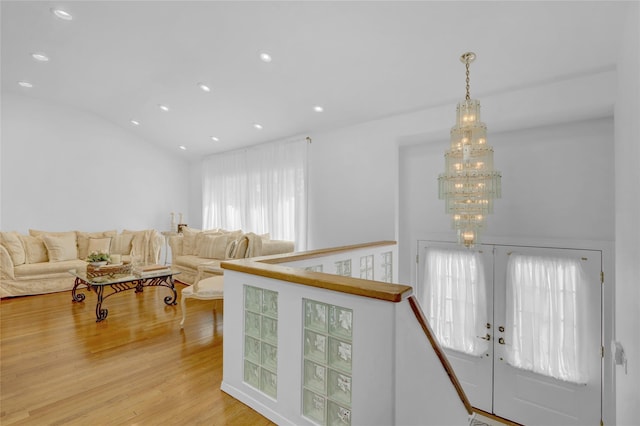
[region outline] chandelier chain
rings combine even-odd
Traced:
[[[467,101],[470,100],[470,62],[468,61],[465,62],[466,72],[466,99]]]

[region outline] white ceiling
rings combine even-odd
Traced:
[[[1,57],[2,90],[84,109],[188,158],[260,143],[342,126],[437,105],[454,104],[464,96],[464,68],[458,57],[467,50],[479,55],[471,68],[471,93],[475,97],[614,68],[626,2],[600,1],[585,2],[393,1],[316,2],[164,1],[72,1],[42,2],[2,0]],[[57,20],[50,11],[51,7],[60,7],[73,14],[73,21]],[[33,52],[46,52],[51,61],[41,64],[30,57]],[[274,57],[271,63],[260,62],[259,53],[265,51]],[[28,80],[35,86],[27,90],[16,85],[19,80]],[[213,89],[207,94],[195,85],[202,81]],[[157,104],[168,104],[170,112],[160,111]],[[313,112],[313,105],[323,105],[325,112]],[[254,130],[252,123],[262,123],[264,130]],[[136,127],[128,123],[132,118],[142,123]],[[188,146],[187,152],[178,150],[178,145]],[[212,142],[209,136],[217,136],[221,142]]]

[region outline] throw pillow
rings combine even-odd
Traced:
[[[234,254],[238,244],[239,240],[233,239],[228,239],[228,241],[225,254],[225,258],[228,259],[232,259],[234,258]]]
[[[24,264],[26,261],[26,253],[18,232],[0,232],[0,242],[6,249],[10,256],[14,266],[18,266]]]
[[[112,254],[129,255],[131,251],[132,241],[134,237],[134,233],[124,233],[113,236],[111,242],[110,253]]]
[[[207,230],[199,232],[195,235],[195,240],[194,244],[196,244],[192,247],[193,251],[192,254],[198,256],[201,250],[201,248],[204,243],[204,237],[208,235],[215,235],[213,236],[223,235],[222,233],[216,230]]]
[[[113,238],[117,234],[117,230],[109,230],[111,231],[95,232],[86,232],[76,231],[77,236],[78,254],[78,259],[86,259],[90,252],[88,248],[90,238],[102,238],[109,237]]]
[[[202,237],[202,241],[200,246],[200,250],[197,255],[201,257],[213,259],[225,259],[228,239],[228,235],[221,235],[207,234]]]
[[[20,238],[23,244],[24,250],[25,248],[26,259],[25,263],[29,264],[36,263],[48,262],[48,255],[46,247],[43,240],[29,235],[20,235]]]
[[[237,240],[237,241],[235,249],[232,254],[232,258],[238,259],[241,258],[245,258],[245,256],[249,241],[247,237],[245,236],[244,236]]]
[[[202,231],[194,228],[186,227],[182,227],[183,243],[183,255],[197,255],[196,236]]]
[[[72,234],[56,236],[58,235],[45,234],[41,237],[47,250],[48,256],[50,262],[58,262],[68,260],[73,260],[78,258],[78,255],[75,232]]]
[[[105,253],[110,254],[110,248],[112,237],[105,237],[103,238],[90,238],[88,242],[88,254],[95,252]]]

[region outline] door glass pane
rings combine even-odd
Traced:
[[[440,343],[444,347],[472,355],[480,356],[488,350],[488,341],[480,338],[487,334],[487,309],[485,276],[481,257],[479,253],[467,250],[458,250],[434,248],[428,248],[426,252],[423,299],[421,302],[431,326]]]
[[[588,305],[581,299],[585,297],[586,277],[579,259],[522,255],[514,253],[509,258],[507,269],[506,310],[506,348],[507,362],[512,366],[561,380],[577,383],[585,383],[588,379],[584,361],[585,349],[585,309],[579,307]]]

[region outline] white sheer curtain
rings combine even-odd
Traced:
[[[253,232],[259,234],[270,233],[271,238],[295,241],[297,250],[306,249],[307,205],[307,142],[302,139],[265,144],[247,149],[207,157],[203,162],[203,225],[205,229],[220,228],[232,230],[241,229],[245,232]]]
[[[520,255],[515,253],[510,256],[507,269],[507,316],[506,320],[507,362],[512,366],[574,383],[586,383],[587,379],[584,366],[585,340],[586,334],[584,317],[587,313],[581,311],[580,306],[587,306],[582,300],[585,296],[586,279],[580,261],[576,259]]]
[[[442,346],[474,356],[482,356],[488,348],[488,341],[478,338],[487,334],[486,328],[487,318],[486,283],[482,259],[479,253],[466,250],[451,250],[435,248],[428,248],[426,254],[424,281],[424,288],[422,304],[432,328]]]

